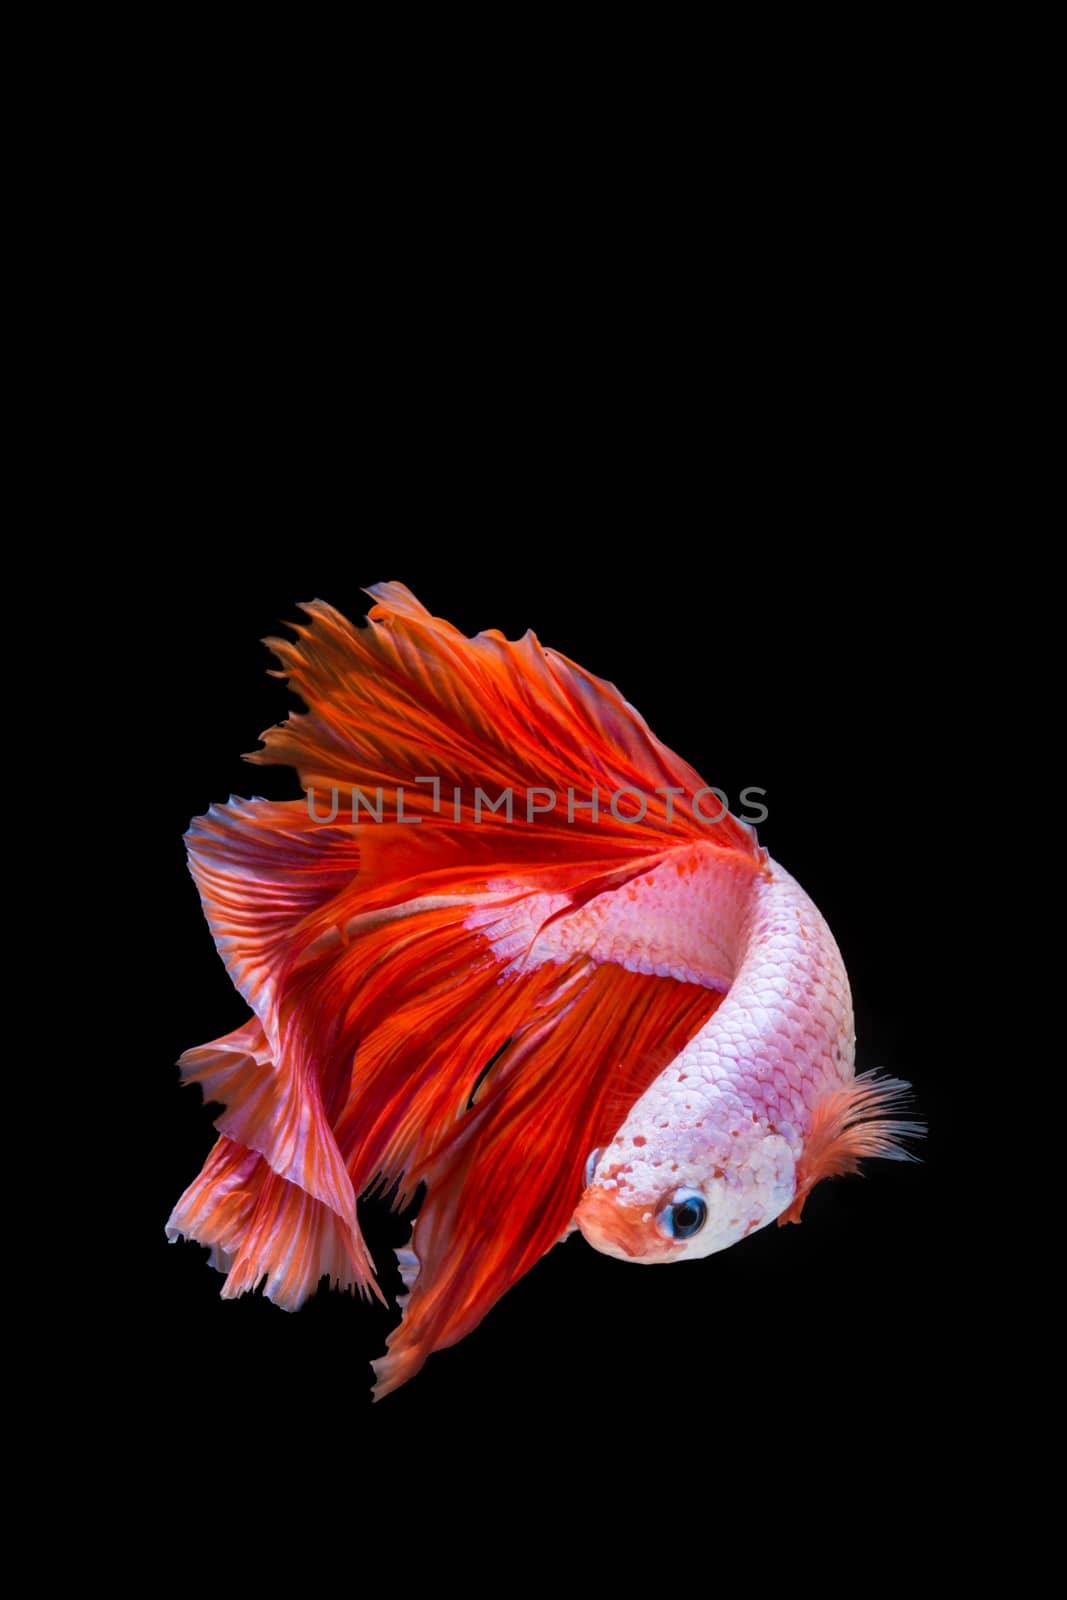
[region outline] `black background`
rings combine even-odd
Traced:
[[[18,1188],[7,1234],[16,1303],[55,1296],[41,1381],[9,1365],[9,1401],[27,1401],[47,1522],[34,1554],[85,1553],[56,1503],[56,1478],[73,1461],[74,1499],[102,1529],[108,1581],[132,1551],[142,1586],[182,1553],[223,1582],[272,1579],[288,1553],[306,1581],[367,1579],[370,1555],[386,1555],[397,1591],[441,1589],[448,1566],[503,1588],[543,1546],[563,1583],[575,1576],[560,1536],[582,1534],[602,1580],[629,1583],[632,1559],[649,1553],[668,1582],[691,1550],[702,1588],[723,1584],[723,1555],[739,1557],[744,1586],[872,1581],[900,1554],[911,1586],[932,1530],[952,1571],[1005,1519],[1000,1487],[1034,1452],[1000,1448],[993,1392],[1018,1405],[1046,1273],[1008,1281],[1032,1219],[1030,1122],[1050,1118],[1046,1004],[1030,1000],[1032,920],[999,911],[993,893],[1031,873],[1035,769],[1006,761],[1011,732],[1045,680],[1037,600],[1050,568],[1031,499],[1047,428],[1025,365],[1042,333],[1030,240],[1034,165],[1014,151],[996,76],[885,31],[872,51],[826,48],[835,94],[805,72],[781,112],[755,91],[706,120],[675,81],[661,118],[656,71],[619,78],[618,111],[595,93],[577,138],[549,90],[511,138],[508,96],[406,93],[419,45],[383,58],[338,53],[343,82],[209,48],[169,98],[155,67],[184,61],[177,35],[127,98],[88,74],[93,109],[63,127],[41,203],[40,304],[17,302],[33,357],[14,394],[32,493],[9,550],[9,612],[29,612],[31,639],[7,660],[9,751],[22,788],[65,811],[46,839],[61,881],[45,898],[29,993],[36,1114],[29,1143],[36,1191],[59,1192],[62,1226],[46,1238]],[[732,796],[748,783],[768,789],[762,841],[811,893],[839,939],[855,996],[860,1060],[910,1080],[929,1130],[919,1166],[872,1163],[867,1176],[820,1185],[799,1227],[769,1228],[705,1263],[646,1270],[601,1257],[576,1239],[548,1254],[469,1336],[378,1407],[367,1396],[389,1319],[352,1299],[322,1293],[291,1317],[255,1296],[226,1304],[201,1248],[164,1242],[165,1218],[211,1147],[213,1112],[178,1082],[178,1054],[241,1023],[244,1012],[209,938],[181,844],[190,819],[233,793],[296,797],[296,776],[239,760],[292,703],[258,640],[313,595],[358,614],[361,585],[394,577],[462,629],[525,630],[619,685],[661,738]],[[36,869],[41,836],[12,828],[9,863]],[[135,1534],[153,1506],[167,1526],[148,1556]],[[73,798],[68,736],[81,721],[87,736]],[[957,1495],[967,1456],[973,1453],[986,1497]],[[515,1530],[500,1560],[489,1542],[505,1506]],[[55,1122],[79,1159],[56,1175]],[[365,1218],[386,1270],[390,1225]],[[448,1506],[446,1539],[427,1537],[435,1504]],[[799,1536],[783,1535],[784,1514],[808,1500]],[[1027,1360],[1010,1357],[1000,1330],[1026,1335]],[[43,558],[44,579],[22,580],[23,555]],[[1010,1009],[1003,1051],[992,1027]]]
[[[695,1439],[725,1454],[768,1439],[773,1477],[785,1482],[804,1461],[858,1448],[883,1453],[885,1418],[934,1407],[946,1381],[946,1281],[952,1249],[942,1183],[951,1085],[936,989],[943,951],[931,881],[947,798],[944,731],[953,716],[952,591],[932,569],[921,450],[904,465],[894,439],[838,406],[791,428],[733,422],[709,442],[680,411],[651,431],[585,426],[576,405],[560,438],[548,416],[521,438],[485,405],[447,430],[399,426],[386,405],[358,434],[341,436],[328,408],[232,411],[224,391],[191,411],[148,466],[156,502],[142,566],[101,553],[105,589],[133,626],[136,670],[152,688],[133,716],[139,782],[151,778],[136,880],[147,914],[127,959],[127,1011],[140,1014],[120,1071],[138,1156],[128,1175],[116,1355],[134,1371],[144,1429],[169,1456],[198,1450],[222,1416],[303,1441],[331,1439],[355,1461],[419,1463],[442,1446],[479,1457],[545,1446],[577,1468],[605,1433],[656,1442],[672,1461]],[[718,1257],[669,1269],[639,1269],[596,1254],[577,1236],[548,1254],[457,1348],[434,1355],[413,1382],[372,1408],[369,1361],[381,1352],[391,1318],[376,1307],[323,1291],[293,1316],[254,1296],[226,1304],[200,1247],[164,1242],[165,1218],[211,1146],[213,1111],[177,1082],[178,1053],[238,1026],[245,1012],[212,945],[180,840],[190,818],[231,794],[298,795],[292,771],[250,767],[239,758],[293,703],[260,640],[314,596],[356,616],[369,606],[360,585],[402,579],[430,609],[464,629],[526,630],[619,686],[661,738],[734,799],[746,784],[767,789],[760,842],[805,885],[836,933],[854,989],[860,1070],[876,1066],[908,1079],[929,1129],[920,1164],[870,1163],[867,1176],[820,1185],[799,1227],[769,1228]],[[387,1248],[404,1230],[368,1210],[367,1230],[391,1283]]]

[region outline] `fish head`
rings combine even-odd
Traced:
[[[778,1218],[793,1202],[797,1187],[797,1167],[789,1141],[763,1123],[734,1130],[691,1128],[654,1127],[641,1124],[625,1125],[611,1145],[592,1154],[586,1169],[586,1186],[573,1220],[592,1247],[616,1258],[648,1264],[703,1258],[726,1248]]]

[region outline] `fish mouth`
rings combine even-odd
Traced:
[[[639,1260],[646,1263],[670,1260],[679,1253],[678,1244],[659,1235],[648,1206],[627,1204],[600,1184],[591,1184],[585,1191],[574,1214],[573,1222],[592,1246],[599,1251],[626,1260]]]

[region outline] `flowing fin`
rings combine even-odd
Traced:
[[[310,707],[263,734],[264,748],[248,756],[253,762],[293,764],[305,788],[318,791],[320,812],[332,787],[358,788],[370,801],[380,787],[386,815],[395,816],[397,788],[404,786],[403,807],[409,817],[450,816],[457,787],[462,820],[470,821],[476,785],[494,799],[509,787],[524,808],[527,789],[549,789],[559,797],[554,811],[535,815],[528,831],[560,843],[596,836],[599,855],[606,847],[648,848],[649,837],[679,843],[698,839],[754,857],[760,853],[750,830],[727,814],[716,825],[693,820],[691,807],[654,792],[671,786],[690,798],[705,786],[694,770],[665,747],[615,687],[540,644],[531,632],[512,642],[493,629],[469,639],[449,623],[432,616],[401,583],[383,583],[366,591],[377,601],[361,629],[319,600],[303,606],[310,624],[292,624],[298,640],[268,639],[292,688]],[[621,822],[610,812],[609,797],[627,786],[647,797],[647,813],[639,823]],[[567,788],[573,788],[576,806],[589,801],[593,785],[600,790],[599,816],[575,808],[573,822],[567,819]],[[414,784],[418,777],[439,779],[439,786]]]
[[[749,830],[728,816],[711,826],[656,788],[694,794],[704,786],[695,772],[658,742],[619,692],[527,636],[514,643],[491,631],[471,640],[424,610],[401,584],[377,585],[368,626],[358,629],[317,601],[293,641],[272,642],[286,676],[310,708],[267,733],[252,761],[293,763],[317,804],[232,800],[192,825],[189,860],[220,955],[255,1016],[243,1029],[183,1057],[183,1073],[224,1105],[220,1143],[176,1210],[171,1227],[207,1242],[230,1273],[225,1293],[239,1293],[267,1276],[267,1293],[292,1306],[323,1276],[377,1290],[356,1219],[355,1196],[377,1185],[392,1187],[400,1207],[424,1181],[429,1188],[404,1272],[412,1287],[404,1319],[379,1370],[379,1394],[401,1382],[434,1350],[459,1338],[568,1226],[589,1149],[611,1137],[634,1100],[719,1004],[722,973],[692,973],[693,981],[623,968],[596,947],[577,911],[663,868],[684,874],[701,850],[727,855],[745,871],[761,871],[763,856]],[[646,799],[640,821],[613,816],[608,797],[627,787]],[[346,805],[354,788],[384,819],[354,827]],[[561,796],[553,811],[525,810],[526,789]],[[513,817],[484,809],[511,788]],[[599,815],[580,808],[597,786]],[[333,788],[346,791],[340,808],[329,805]],[[567,818],[566,790],[579,804]]]
[[[894,1115],[911,1104],[911,1086],[902,1080],[878,1077],[875,1071],[857,1076],[853,1081],[824,1095],[815,1107],[813,1122],[797,1172],[797,1192],[791,1206],[778,1217],[778,1226],[800,1222],[805,1201],[816,1183],[831,1177],[859,1172],[861,1160],[873,1157],[911,1162],[919,1158],[896,1141],[924,1135],[924,1123]]]
[[[201,1083],[206,1099],[219,1100],[227,1109],[216,1125],[225,1135],[261,1155],[277,1176],[330,1209],[340,1221],[353,1271],[362,1288],[380,1294],[373,1282],[374,1267],[358,1227],[355,1192],[329,1123],[330,1104],[347,1091],[350,1060],[311,1047],[300,1013],[300,982],[291,972],[305,945],[300,929],[313,913],[351,883],[358,866],[358,848],[351,834],[316,827],[303,802],[278,804],[257,800],[216,807],[194,823],[187,836],[190,863],[217,946],[238,989],[257,1014],[251,1022],[222,1039],[185,1053],[180,1063],[185,1080]]]
[[[227,1274],[240,1247],[256,1204],[263,1175],[269,1170],[261,1156],[222,1135],[217,1141],[197,1178],[183,1193],[166,1225],[167,1238],[173,1243],[180,1237],[188,1238],[210,1248],[210,1265]]]
[[[375,1363],[377,1399],[413,1377],[431,1352],[457,1342],[475,1327],[498,1298],[561,1238],[581,1195],[585,1160],[591,1148],[609,1142],[632,1103],[706,1022],[723,997],[701,986],[634,973],[579,957],[563,970],[510,1043],[461,1136],[410,1175],[427,1183],[427,1194],[401,1264],[409,1290],[400,1325],[389,1338],[387,1355]]]
[[[264,1282],[264,1295],[286,1310],[295,1310],[326,1276],[332,1286],[368,1292],[365,1281],[352,1265],[349,1235],[333,1211],[273,1172],[261,1156],[224,1136],[219,1139],[199,1176],[181,1197],[167,1225],[167,1236],[173,1243],[180,1235],[210,1247],[210,1264],[227,1275],[222,1298],[234,1298]]]

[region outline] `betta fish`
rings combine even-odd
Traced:
[[[251,762],[293,765],[305,795],[289,802],[232,799],[195,820],[187,836],[190,866],[216,946],[250,1014],[234,1032],[182,1055],[181,1076],[223,1107],[214,1148],[173,1212],[166,1231],[207,1245],[230,1298],[259,1287],[279,1306],[295,1310],[322,1281],[384,1299],[356,1211],[360,1197],[386,1193],[398,1211],[422,1196],[408,1247],[398,1251],[402,1315],[375,1370],[378,1398],[412,1377],[432,1352],[458,1342],[548,1249],[577,1229],[594,1248],[625,1261],[654,1265],[711,1256],[773,1222],[797,1221],[812,1186],[873,1156],[907,1158],[898,1140],[917,1128],[898,1117],[907,1085],[856,1071],[850,986],[834,937],[811,899],[689,766],[666,748],[616,689],[527,635],[513,642],[494,629],[471,638],[429,613],[401,583],[382,583],[360,627],[320,601],[305,606],[293,640],[266,640],[307,709],[267,731]]]

